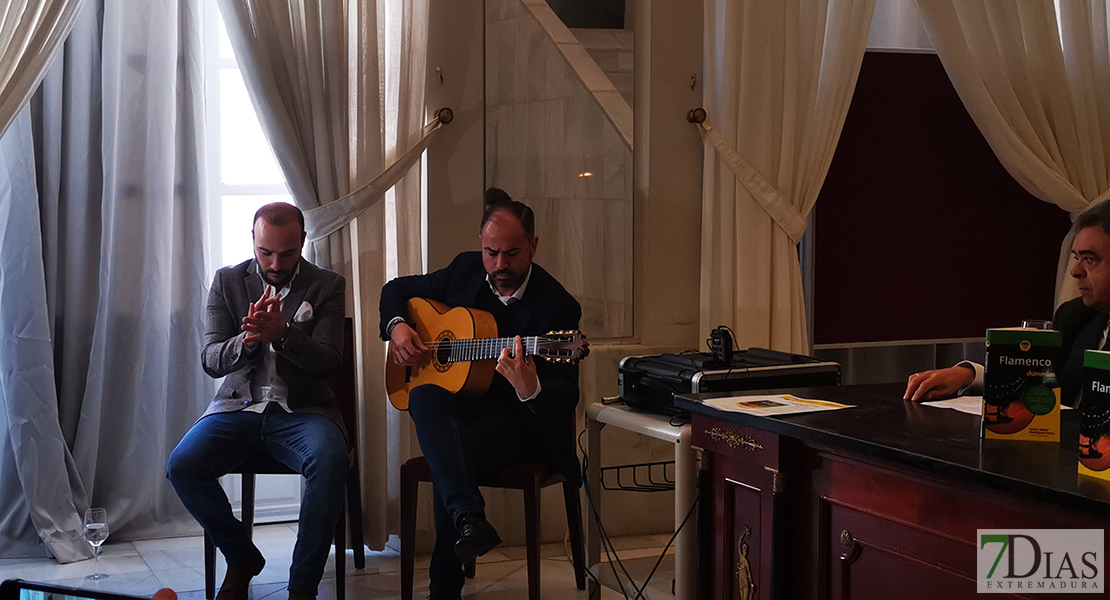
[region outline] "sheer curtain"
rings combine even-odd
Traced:
[[[797,352],[809,352],[797,245],[825,177],[844,122],[864,52],[875,0],[791,0],[770,3],[759,0],[708,0],[705,11],[705,105],[713,125],[703,124],[707,138],[703,190],[701,293],[701,331],[724,323],[733,327],[740,347],[757,346]]]
[[[423,52],[428,0],[407,0],[385,3],[321,3],[302,0],[220,0],[220,6],[253,103],[299,207],[308,210],[329,204],[378,177],[388,159],[397,158],[423,136],[426,117],[423,104]],[[356,327],[361,398],[359,421],[360,464],[363,468],[364,516],[368,545],[381,549],[397,524],[398,462],[411,452],[409,424],[390,411],[384,396],[384,347],[377,336],[378,293],[389,275],[420,269],[420,177],[409,173],[391,194],[371,203],[349,226],[314,245],[315,262],[347,275]]]
[[[421,134],[426,116],[425,101],[426,61],[429,0],[403,0],[400,4],[401,11],[384,14],[388,33],[382,37],[385,42],[385,145],[387,162],[391,162],[416,143]],[[395,276],[424,273],[424,242],[422,234],[423,210],[421,168],[412,169],[385,197],[385,227],[376,234],[366,236],[380,246],[385,258],[385,271],[371,285],[373,306],[366,307],[369,327],[376,332],[377,304],[382,285]],[[389,510],[386,524],[390,533],[399,532],[400,463],[420,453],[412,423],[408,415],[394,409],[387,402],[381,401],[374,408],[376,414],[384,419],[389,450],[384,465],[388,490]],[[378,390],[384,389],[384,346],[377,345],[383,352],[377,364],[379,368],[366,379]],[[431,504],[426,505],[428,515]]]
[[[345,2],[321,2],[309,0],[219,0],[220,9],[250,96],[295,201],[304,210],[312,209],[347,194],[350,190],[350,138],[348,92],[348,15]],[[349,276],[344,236],[333,236],[310,245],[308,255],[314,263]]]
[[[85,0],[9,0],[0,12],[0,135],[2,135],[30,98],[67,35]]]
[[[1103,2],[964,2],[957,0],[928,0],[917,2],[928,33],[959,96],[982,133],[1009,173],[1030,193],[1075,215],[1110,196],[1110,37],[1107,5]],[[1073,279],[1067,275],[1072,240],[1070,236],[1063,242],[1057,279],[1057,303],[1079,295]]]
[[[200,369],[199,356],[207,285],[203,237],[207,220],[201,191],[203,155],[201,19],[199,0],[172,0],[155,5],[144,0],[87,1],[60,57],[46,76],[34,106],[4,135],[1,167],[11,185],[0,186],[0,214],[4,216],[0,244],[0,338],[0,389],[7,426],[2,439],[0,515],[4,515],[4,551],[22,554],[32,541],[24,538],[20,514],[25,510],[47,551],[63,563],[92,555],[81,536],[82,511],[90,505],[106,507],[116,540],[175,535],[197,530],[165,478],[165,459],[210,398],[214,387]]]

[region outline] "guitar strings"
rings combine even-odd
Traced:
[[[430,342],[432,341],[421,340],[429,349],[436,348],[442,345],[453,346],[451,345],[468,346],[476,343],[493,345],[504,344],[511,346],[515,345],[515,338],[485,338],[483,339],[459,339]],[[558,342],[560,338],[537,336],[522,337],[522,345],[526,346],[534,341],[537,343],[551,343]]]
[[[515,338],[503,338],[447,339],[434,342],[421,340],[430,352],[437,353],[444,347],[448,348],[450,355],[446,360],[451,362],[490,359],[494,358],[505,349],[512,349],[515,345]],[[526,336],[521,338],[525,355],[548,356],[540,352],[540,344],[557,343],[561,340],[565,340],[566,336]]]

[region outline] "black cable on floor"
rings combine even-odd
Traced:
[[[652,577],[661,563],[671,545],[685,526],[692,515],[700,499],[700,495],[697,495],[691,505],[691,507],[678,528],[665,546],[659,558],[637,593],[636,600],[643,598],[643,593],[648,585]]]
[[[593,501],[586,475],[587,471],[589,456],[582,444],[582,438],[586,432],[584,428],[577,437],[577,444],[583,456],[582,463],[582,478],[590,511],[594,518],[608,559],[615,579],[620,587],[620,591],[626,600],[641,600],[645,591],[669,549],[679,534],[684,528],[693,514],[700,500],[700,491],[695,497],[688,512],[663,549],[658,559],[641,586],[637,588],[635,582],[623,564],[602,524],[600,515]],[[617,563],[636,593],[633,598],[629,598],[628,593],[613,562]],[[587,568],[586,573],[600,587],[602,582]],[[599,430],[604,428],[604,423]]]
[[[587,430],[583,429],[578,436],[578,444],[583,453],[582,466],[583,481],[590,512],[593,516],[611,569],[624,598],[629,600],[628,594],[614,564],[619,565],[621,570],[634,587],[634,581],[620,560],[604,527],[590,492],[588,479],[586,475],[589,458],[582,445],[581,439]],[[591,573],[590,574],[599,587],[603,584]]]

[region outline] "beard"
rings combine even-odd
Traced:
[[[509,291],[514,291],[523,284],[526,274],[516,273],[509,270],[498,270],[491,274],[495,286],[498,290]]]
[[[292,278],[294,271],[282,271],[264,270],[262,273],[262,277],[265,282],[273,286],[278,290],[284,287]]]

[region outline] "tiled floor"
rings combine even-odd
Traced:
[[[99,569],[111,576],[98,582],[85,581],[84,576],[93,572],[93,560],[61,565],[50,559],[0,559],[0,579],[15,578],[146,596],[163,587],[175,589],[180,600],[200,600],[204,598],[202,537],[187,537],[133,542],[109,543],[102,547]],[[476,578],[467,582],[462,597],[475,600],[502,600],[527,598],[527,580],[524,547],[496,548],[478,560]],[[251,599],[256,600],[285,600],[290,555],[296,532],[296,523],[256,526],[254,535],[256,543],[267,559],[266,568],[253,582]],[[395,599],[400,597],[399,554],[388,549],[382,552],[367,552],[366,569],[354,570],[349,552],[346,562],[346,597],[353,600]],[[542,546],[542,595],[543,599],[585,598],[585,592],[576,591],[572,566],[561,543]],[[642,579],[652,569],[669,535],[623,537],[613,540],[623,563],[636,579]],[[653,577],[645,598],[670,598],[674,559],[667,555]],[[428,583],[428,556],[417,556],[414,598],[426,598]],[[318,596],[319,600],[333,600],[335,596],[333,555],[329,560]],[[602,600],[622,598],[625,594],[603,589]],[[222,580],[223,567],[221,558],[217,575],[217,585]]]

